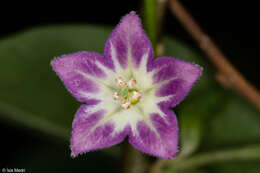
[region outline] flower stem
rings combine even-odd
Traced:
[[[135,149],[127,142],[125,142],[124,154],[123,173],[146,173],[148,168],[149,163],[147,159],[144,154],[140,152]]]
[[[154,48],[155,52],[156,52],[157,34],[157,28],[156,11],[156,0],[144,0],[144,16],[145,28],[150,39]]]

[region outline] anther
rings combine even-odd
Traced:
[[[115,100],[119,100],[120,98],[120,94],[117,92],[116,91],[113,95],[113,99]]]
[[[130,101],[126,100],[123,100],[122,103],[122,105],[121,105],[123,109],[129,109],[131,104]]]
[[[134,91],[133,94],[132,98],[135,100],[140,100],[142,96],[140,92]]]
[[[128,83],[127,84],[129,89],[134,89],[134,88],[136,84],[136,80],[132,78],[128,81]]]
[[[122,78],[123,77],[117,77],[115,80],[118,85],[122,88],[124,86],[125,86],[126,83],[125,82]]]

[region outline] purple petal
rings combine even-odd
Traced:
[[[172,95],[171,99],[167,101],[167,106],[169,107],[173,107],[177,105],[187,94],[192,87],[195,82],[197,81],[201,74],[202,70],[202,68],[198,65],[187,62],[173,58],[167,57],[161,57],[153,61],[153,69],[159,69],[159,71],[153,76],[154,84],[156,84],[160,87],[156,90],[156,96],[161,97],[169,96]]]
[[[98,110],[92,107],[95,105],[82,105],[77,112],[74,119],[73,124],[72,131],[71,144],[72,156],[76,156],[89,151],[107,147],[114,145],[121,142],[126,136],[129,131],[127,127],[119,132],[115,130],[115,124],[110,121],[105,121],[104,116],[106,112],[105,110],[101,108]],[[97,110],[94,113],[93,110]]]
[[[132,12],[122,18],[121,21],[114,30],[108,39],[105,46],[104,56],[108,59],[113,61],[115,68],[121,68],[125,69],[126,67],[130,66],[129,62],[133,64],[134,67],[138,67],[140,64],[142,58],[145,54],[149,55],[144,58],[147,58],[146,62],[151,62],[153,55],[153,51],[151,43],[142,28],[141,22],[139,18],[135,13],[136,12]]]
[[[136,130],[137,132],[132,131],[129,136],[129,142],[136,148],[142,151],[142,152],[146,153],[165,159],[173,158],[175,157],[177,152],[178,152],[178,129],[177,120],[175,114],[170,110],[165,110],[164,113],[167,114],[163,117],[158,114],[154,114],[149,117],[150,121],[150,123],[145,121],[148,121],[146,120],[140,121],[137,125]]]
[[[72,94],[76,98],[80,101],[89,103],[96,99],[94,98],[86,97],[86,93],[89,93],[93,95],[101,91],[97,81],[98,79],[103,80],[107,78],[107,74],[100,68],[101,65],[105,69],[111,69],[111,66],[107,63],[102,55],[96,53],[86,52],[78,52],[72,54],[66,55],[52,60],[51,64],[54,70],[64,83],[67,88]],[[85,95],[81,94],[85,92]]]

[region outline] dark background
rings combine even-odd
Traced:
[[[202,27],[220,47],[230,60],[245,76],[250,82],[260,89],[259,70],[259,27],[258,25],[260,17],[257,2],[251,1],[229,1],[225,0],[211,1],[195,0],[197,1],[185,0],[181,0]],[[45,25],[72,23],[80,23],[104,25],[115,26],[122,16],[133,10],[139,12],[142,6],[141,1],[137,0],[131,0],[127,1],[87,1],[79,3],[75,1],[55,3],[53,2],[41,1],[26,3],[24,1],[21,3],[13,2],[9,4],[1,4],[0,16],[1,20],[0,34],[0,38],[4,38],[29,28]],[[30,165],[18,165],[14,163],[21,163],[25,155],[31,154],[41,148],[42,151],[63,152],[64,148],[55,147],[55,143],[64,143],[64,141],[57,139],[47,142],[31,132],[29,128],[21,131],[19,127],[10,127],[0,122],[0,133],[1,147],[0,166],[21,168],[26,167],[30,167]],[[171,13],[167,10],[163,28],[166,33],[183,40],[192,46],[197,47],[190,37]],[[75,171],[79,166],[87,163],[82,161],[77,163],[74,169],[66,171]],[[99,169],[108,168],[113,169],[113,164],[108,163]],[[42,164],[34,167],[46,169],[45,164],[50,164],[51,168],[51,162]],[[60,161],[66,164],[70,158]],[[65,152],[69,153],[69,147],[67,147]],[[46,161],[50,158],[46,154]],[[62,166],[57,171],[62,171]],[[100,156],[92,155],[97,158]],[[32,166],[34,157],[32,160]]]

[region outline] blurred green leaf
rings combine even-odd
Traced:
[[[233,93],[229,93],[229,98],[225,101],[227,102],[226,106],[222,108],[220,113],[216,114],[212,120],[208,122],[205,135],[203,142],[202,149],[200,150],[214,150],[224,148],[229,148],[239,146],[244,146],[250,144],[260,144],[260,112],[251,105],[246,101],[237,95]],[[260,158],[253,160],[249,158],[246,158],[241,161],[236,161],[236,159],[231,162],[223,162],[209,166],[209,172],[219,172],[226,173],[233,172],[240,173],[244,172],[251,173],[255,173],[260,172],[260,168],[259,164],[260,162]],[[256,156],[260,157],[260,151],[256,151],[252,150],[252,152],[246,151],[243,153],[246,155],[253,154]]]
[[[219,86],[209,86],[207,92],[203,91],[200,92],[198,91],[194,93],[187,97],[187,100],[184,100],[177,108],[180,126],[180,138],[181,142],[180,155],[181,157],[185,156],[185,157],[190,155],[197,150],[200,145],[205,129],[204,127],[207,122],[213,114],[215,114],[220,111],[219,107],[225,106],[225,102],[223,100],[226,96]]]
[[[202,134],[203,124],[201,120],[196,117],[199,117],[201,114],[199,112],[195,112],[191,104],[191,107],[185,109],[178,114],[179,118],[180,126],[180,137],[181,147],[180,152],[178,157],[186,157],[190,155],[194,152],[195,152],[198,147],[200,143]]]
[[[201,166],[203,166],[209,164],[220,162],[224,163],[230,161],[246,161],[254,159],[260,160],[260,145],[252,145],[254,146],[241,147],[241,148],[225,150],[221,151],[205,153],[199,154],[189,158],[185,159],[179,158],[175,160],[170,160],[166,161],[162,164],[162,168],[167,172],[190,170],[195,169]]]
[[[260,159],[256,160],[251,160],[247,159],[249,160],[237,161],[227,162],[217,163],[216,163],[207,167],[207,170],[212,173],[233,173],[231,172],[238,173],[259,173],[260,167]]]
[[[210,116],[215,113],[219,111],[218,106],[222,107],[226,103],[221,101],[224,97],[223,93],[218,89],[213,87],[208,89],[208,92],[200,92],[192,97],[188,97],[187,100],[180,104],[178,108],[178,114],[180,126],[180,136],[181,148],[179,153],[181,157],[186,157],[190,155],[197,150],[201,142],[204,132],[204,125],[207,121]]]
[[[231,147],[235,145],[243,146],[244,145],[251,144],[260,143],[260,115],[259,111],[242,98],[235,93],[229,92],[229,97],[225,99],[226,105],[221,108],[220,112],[215,114],[209,122],[208,120],[207,128],[207,132],[205,135],[203,146],[204,150],[227,147]]]
[[[0,105],[1,117],[10,120],[10,119],[28,126],[42,130],[68,139],[70,135],[71,124],[74,114],[78,108],[79,104],[66,90],[62,83],[51,69],[50,62],[54,57],[82,50],[96,51],[102,53],[105,41],[112,29],[104,29],[103,27],[85,26],[54,26],[52,27],[43,27],[30,30],[0,41],[0,62],[1,66],[0,81]]]

